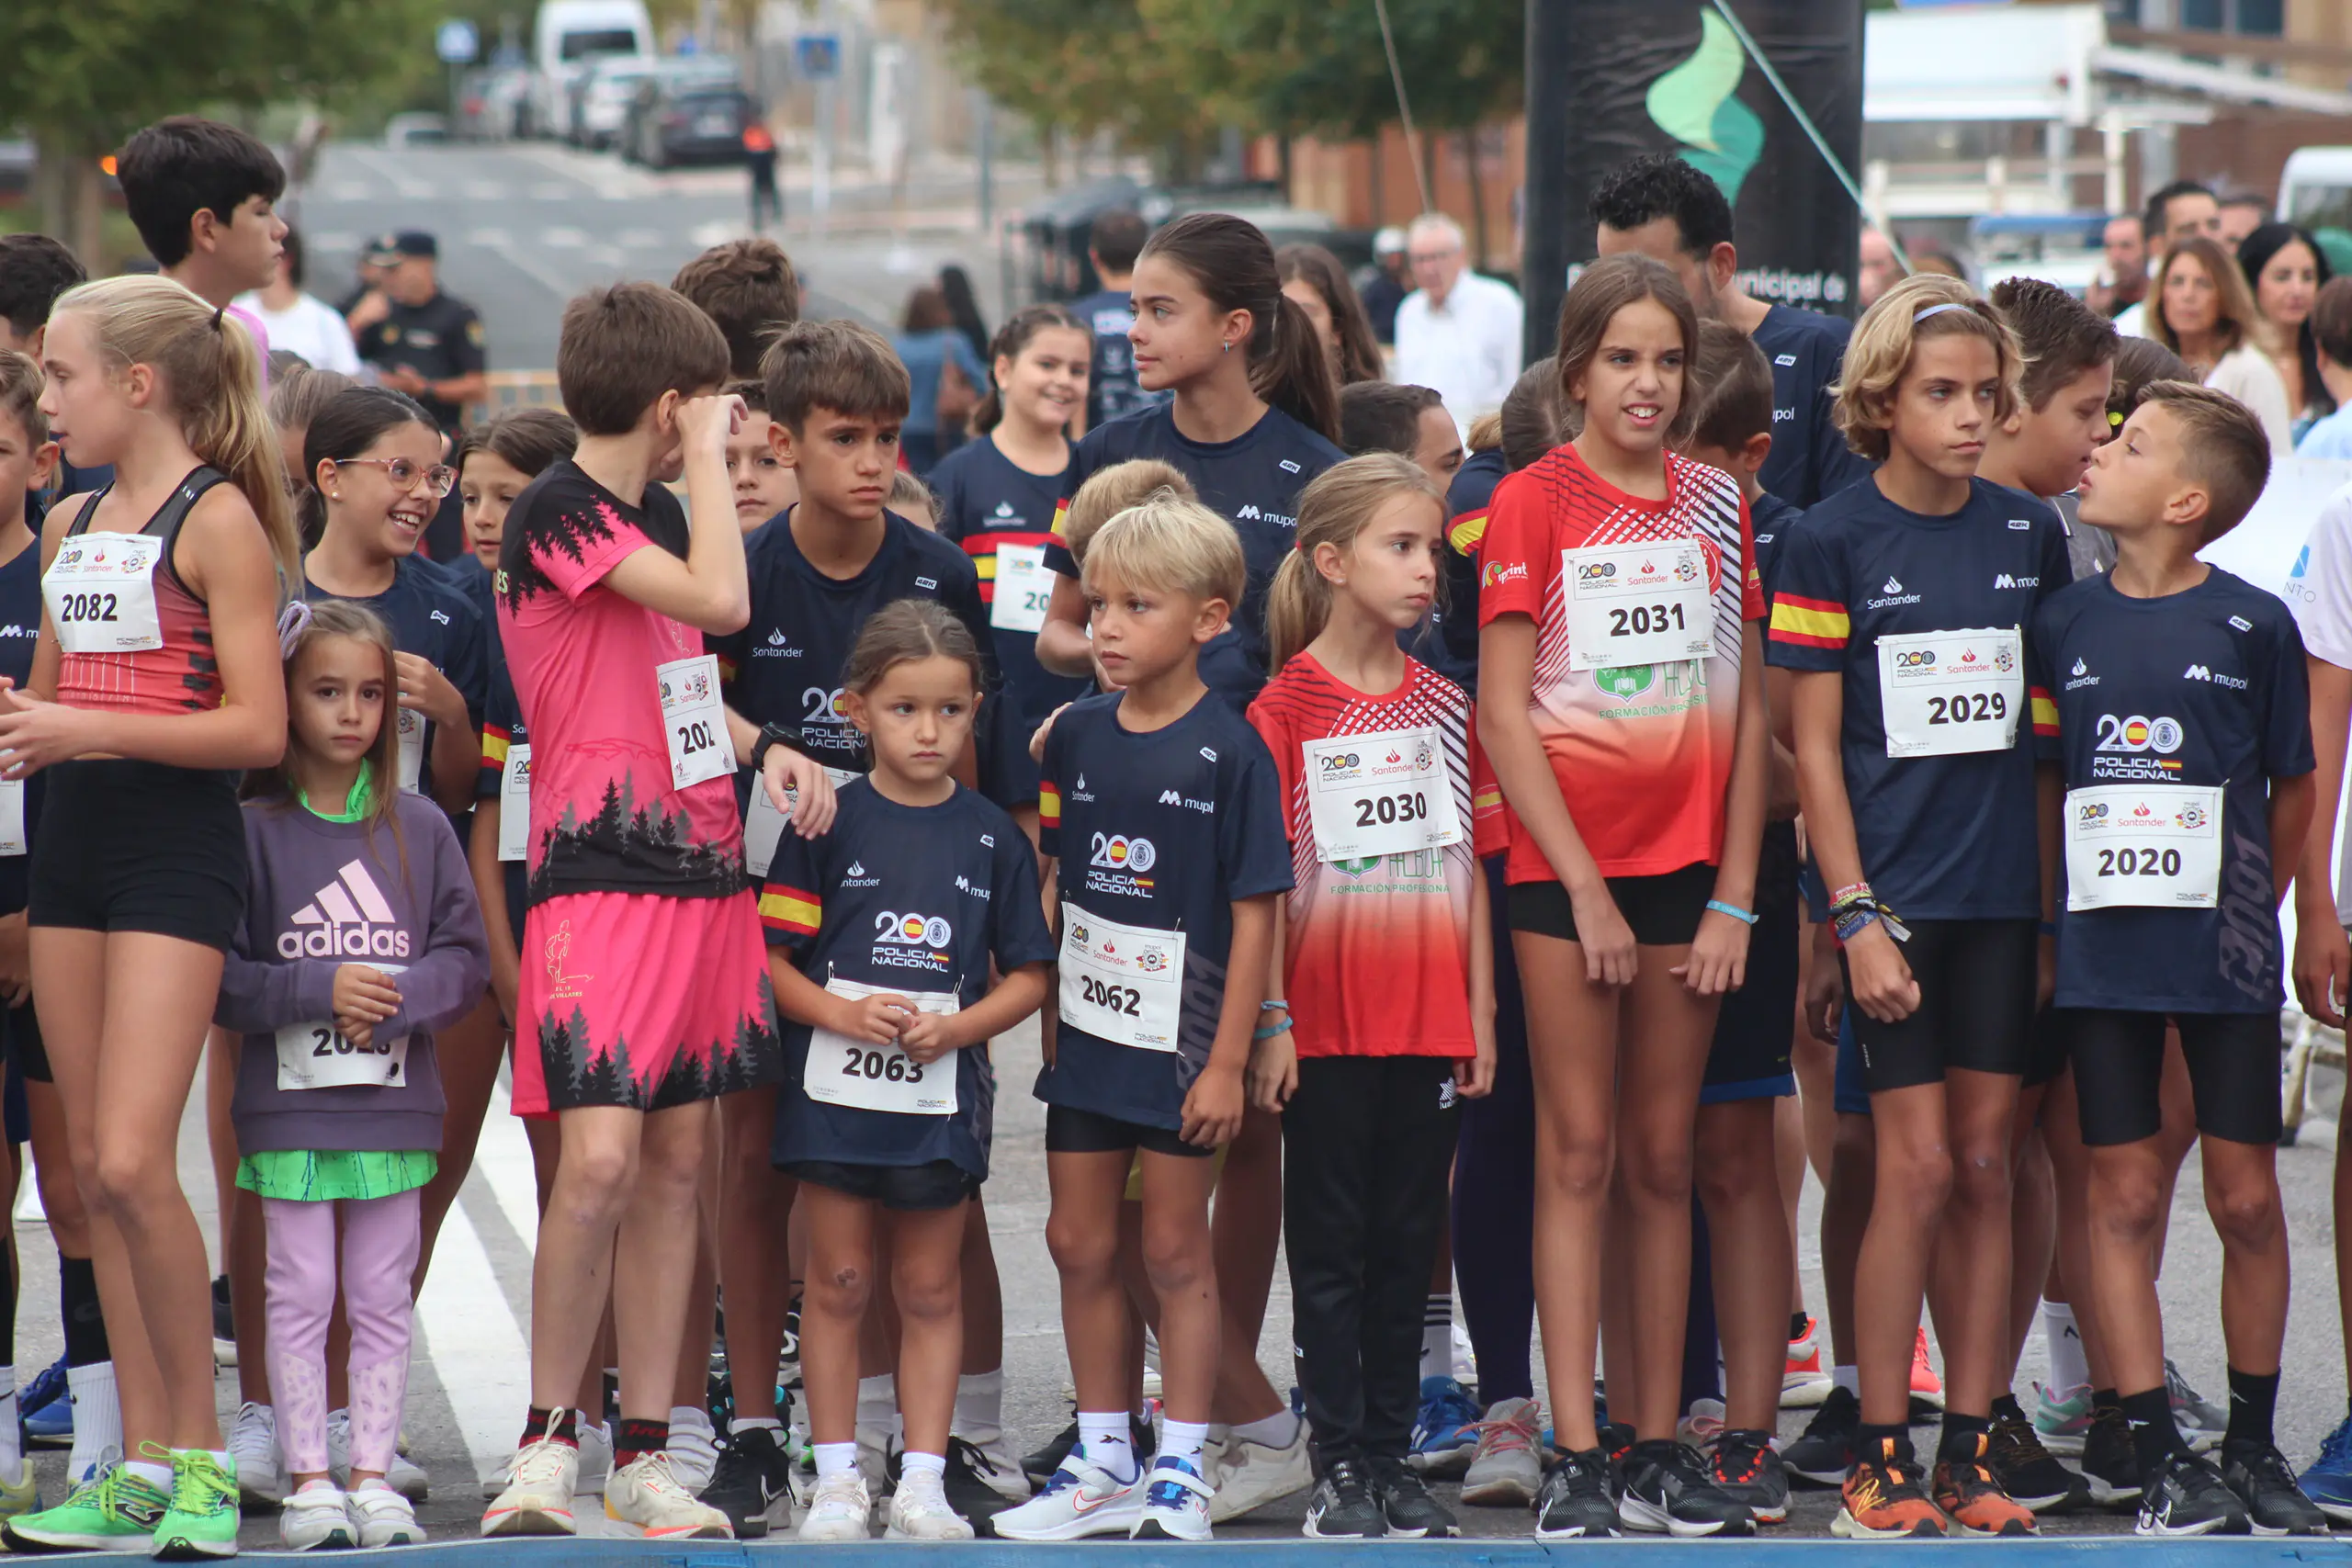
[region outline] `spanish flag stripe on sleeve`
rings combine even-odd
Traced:
[[[482,765],[486,768],[499,768],[503,766],[510,750],[510,736],[506,730],[486,725],[482,732],[481,751]]]
[[[2030,703],[2033,732],[2036,736],[2055,737],[2061,733],[2059,713],[2052,695],[2043,688],[2034,687],[2030,690]]]
[[[1066,521],[1071,502],[1069,498],[1060,498],[1057,502],[1050,532],[1054,539],[1066,539]]]
[[[763,924],[768,928],[802,935],[816,935],[820,926],[821,904],[812,893],[787,887],[771,887],[763,892],[759,903],[759,910]]]
[[[1834,649],[1842,649],[1849,639],[1850,619],[1844,605],[1832,602],[1814,600],[1784,592],[1773,602],[1770,634],[1774,640],[1802,646]]]
[[[1459,514],[1450,525],[1447,536],[1449,544],[1457,553],[1465,557],[1474,556],[1477,551],[1487,526],[1488,513],[1484,508]]]
[[[1056,785],[1049,781],[1041,781],[1038,807],[1041,826],[1059,827],[1061,816],[1061,797]]]
[[[732,684],[736,680],[740,672],[739,666],[736,661],[721,654],[718,658],[719,671],[722,684]]]

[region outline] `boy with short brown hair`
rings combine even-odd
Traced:
[[[672,287],[706,312],[718,324],[728,344],[731,376],[741,379],[757,378],[763,352],[775,335],[800,319],[800,285],[789,257],[773,240],[748,237],[713,246],[684,265],[673,277]]]

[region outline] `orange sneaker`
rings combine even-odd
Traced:
[[[2009,1496],[1985,1461],[1989,1439],[1980,1433],[1973,1457],[1964,1461],[1939,1461],[1933,1475],[1934,1504],[1947,1514],[1963,1535],[1981,1537],[2018,1537],[2035,1534],[2038,1529],[2033,1513]]]
[[[1840,1510],[1832,1522],[1832,1534],[1852,1540],[1940,1539],[1949,1532],[1951,1522],[1925,1493],[1918,1465],[1899,1457],[1894,1438],[1883,1438],[1880,1452],[1859,1457],[1843,1485]]]
[[[1784,1408],[1817,1406],[1826,1399],[1834,1384],[1830,1374],[1823,1368],[1819,1345],[1819,1323],[1810,1315],[1804,1319],[1804,1334],[1789,1342],[1780,1404]]]
[[[1945,1395],[1943,1384],[1929,1357],[1928,1340],[1923,1325],[1917,1332],[1909,1388],[1912,1398],[1940,1411],[1945,1405]]]

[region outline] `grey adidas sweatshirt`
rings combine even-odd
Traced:
[[[243,1035],[232,1110],[242,1151],[438,1151],[446,1106],[431,1034],[470,1013],[489,984],[488,956],[481,918],[465,858],[445,813],[423,796],[403,793],[397,803],[401,840],[368,822],[333,823],[282,797],[245,804],[250,883],[245,919],[225,963],[215,1021]],[[280,1089],[277,1031],[288,1026],[332,1025],[334,978],[345,963],[401,971],[391,977],[401,996],[401,1010],[373,1031],[377,1041],[409,1038],[403,1084]]]

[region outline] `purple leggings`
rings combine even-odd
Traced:
[[[349,1382],[352,1414],[351,1466],[355,1471],[382,1473],[392,1462],[404,1401],[413,1313],[411,1280],[421,1247],[420,1192],[413,1190],[379,1199],[318,1201],[263,1200],[267,1251],[266,1287],[269,1370],[281,1449],[290,1474],[310,1475],[328,1472],[328,1386],[324,1350],[337,1291],[337,1210],[342,1218],[341,1281],[351,1339]]]

